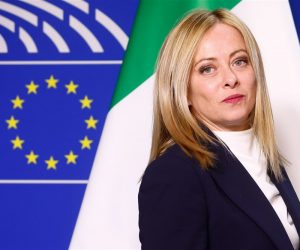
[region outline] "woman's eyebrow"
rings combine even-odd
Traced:
[[[208,58],[203,58],[197,61],[194,65],[195,66],[201,62],[204,61],[212,61],[217,59],[214,57],[210,57]]]
[[[231,57],[240,52],[246,52],[244,53],[248,54],[247,50],[243,49],[239,49],[235,51],[234,50],[231,54],[230,52],[230,57]]]

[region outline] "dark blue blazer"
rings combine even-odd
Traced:
[[[293,250],[292,245],[280,220],[267,199],[255,182],[239,161],[222,146],[211,146],[217,157],[215,167],[206,171],[201,168],[196,160],[188,157],[177,144],[168,149],[165,153],[147,167],[143,177],[139,193],[139,216],[140,238],[143,250]],[[284,201],[293,220],[299,235],[300,235],[300,203],[288,177],[284,170],[284,181],[278,182],[270,175],[271,179],[278,189]]]

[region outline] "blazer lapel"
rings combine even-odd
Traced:
[[[269,202],[255,182],[244,167],[242,165],[225,147],[219,145],[215,147],[214,146],[217,157],[216,167],[209,171],[212,177],[219,186],[236,205],[242,210],[260,227],[261,227],[277,247],[279,250],[293,250],[293,247],[283,226],[276,213]]]
[[[275,185],[279,191],[287,207],[288,211],[292,218],[297,231],[299,236],[300,236],[300,205],[299,200],[295,191],[291,183],[285,170],[283,169],[284,180],[280,182],[277,181],[274,176],[269,173],[269,175],[272,181]]]

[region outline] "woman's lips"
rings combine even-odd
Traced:
[[[244,97],[245,96],[240,94],[237,94],[229,96],[222,101],[222,102],[229,103],[237,103],[243,99]]]

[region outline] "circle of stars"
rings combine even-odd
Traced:
[[[31,149],[28,153],[24,155],[24,156],[27,161],[27,165],[36,165],[40,162],[44,163],[48,171],[49,170],[56,170],[60,164],[57,157],[53,155],[49,155],[48,159],[41,160],[37,150]],[[72,150],[68,150],[64,156],[66,165],[70,165],[68,164],[76,165],[79,155]],[[22,123],[17,117],[11,115],[6,121],[8,130],[17,130]],[[16,137],[10,141],[12,145],[12,150],[23,150],[23,146],[26,142],[24,138],[23,138],[16,134]],[[21,110],[25,107],[26,99],[18,95],[13,99],[11,101],[13,110],[19,109]],[[27,92],[27,96],[32,95],[37,95],[39,91],[40,85],[35,83],[32,79],[29,84],[25,85]],[[59,87],[59,79],[56,79],[53,74],[47,79],[45,79],[47,90],[56,89]],[[81,139],[77,141],[81,146],[81,150],[90,150],[92,146],[93,141],[86,135]],[[74,81],[71,81],[67,84],[65,84],[66,92],[67,95],[76,95],[79,85],[74,83]],[[81,109],[91,109],[94,100],[90,99],[86,94],[82,99],[79,99]],[[87,130],[92,129],[97,129],[97,123],[100,122],[91,115],[91,116],[84,120]]]

